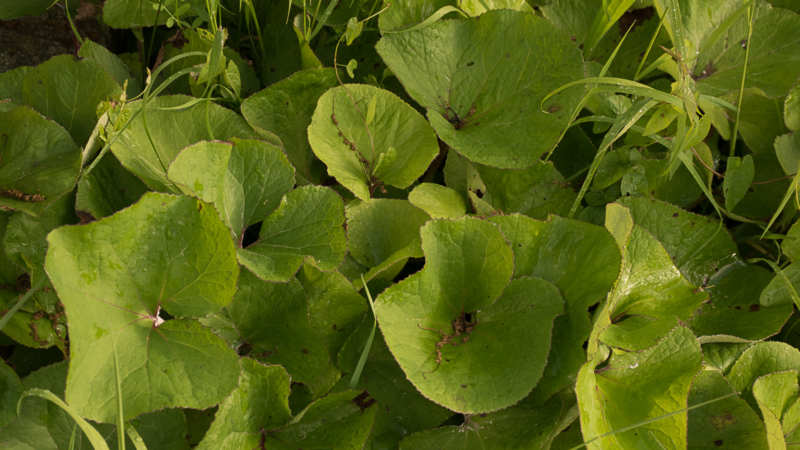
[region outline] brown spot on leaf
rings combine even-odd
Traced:
[[[710,419],[711,423],[717,430],[720,430],[731,424],[735,424],[738,420],[734,415],[729,412],[724,411],[722,415],[718,416],[711,415]]]
[[[756,304],[752,304],[754,305],[750,305],[749,310],[751,312],[756,312],[760,311],[760,305]]]
[[[80,220],[80,224],[85,224],[90,223],[96,221],[96,219],[90,212],[83,210],[76,210],[76,213]]]
[[[0,193],[3,197],[15,199],[24,201],[30,203],[45,201],[46,199],[45,197],[39,194],[26,194],[16,189],[12,189],[8,190],[0,188]]]

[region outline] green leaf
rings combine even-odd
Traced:
[[[355,261],[366,267],[371,268],[381,264],[391,255],[419,239],[420,229],[430,218],[428,214],[417,208],[407,201],[388,199],[375,199],[368,202],[352,205],[347,210],[347,230],[349,251]]]
[[[272,430],[289,422],[291,418],[288,402],[290,391],[290,377],[281,366],[265,366],[249,358],[241,358],[241,377],[238,388],[222,402],[213,422],[197,449],[237,449],[258,447],[263,435],[263,430]]]
[[[35,16],[43,13],[55,3],[51,0],[9,0],[0,5],[0,20],[4,20],[4,21],[26,16]]]
[[[282,364],[295,382],[308,383],[313,381],[323,372],[329,361],[329,352],[310,324],[306,296],[302,284],[293,278],[286,283],[273,283],[262,281],[248,271],[242,271],[240,278],[237,293],[233,301],[221,312],[200,321],[213,328],[215,333],[225,339],[233,347],[252,358],[273,364]]]
[[[541,155],[554,148],[580,98],[579,90],[569,90],[547,101],[542,112],[541,100],[547,93],[566,83],[583,78],[583,66],[580,52],[563,32],[547,20],[530,14],[501,10],[487,12],[477,19],[438,22],[424,29],[385,35],[377,45],[378,52],[404,85],[412,98],[428,110],[428,117],[440,138],[454,150],[476,163],[505,168],[525,168],[535,163]],[[458,46],[441,46],[441,42],[464,42]],[[509,39],[497,39],[496,30],[500,30]],[[538,64],[525,64],[534,59]],[[418,67],[426,67],[424,72],[419,72]]]
[[[301,70],[301,52],[298,38],[294,31],[294,27],[290,24],[286,25],[283,22],[271,24],[265,27],[262,32],[266,55],[266,59],[264,67],[262,71],[262,82],[264,86],[272,86],[278,82]]]
[[[800,370],[800,351],[782,342],[762,342],[752,346],[745,350],[733,366],[726,378],[736,392],[740,392],[743,398],[748,401],[751,407],[757,410],[759,408],[752,392],[755,381],[760,377],[771,373],[792,370]]]
[[[422,227],[423,248],[427,259],[426,268],[389,289],[377,298],[375,308],[379,323],[389,348],[395,356],[409,379],[426,397],[451,409],[468,413],[492,411],[511,405],[522,399],[535,385],[544,368],[550,345],[550,322],[563,311],[563,302],[557,288],[543,279],[531,277],[515,280],[503,291],[513,271],[512,253],[501,232],[493,224],[472,218],[463,218],[455,221],[435,220]],[[521,347],[513,343],[530,342],[530,346]],[[495,389],[500,385],[504,386],[502,393]],[[473,371],[473,365],[483,369]],[[525,377],[514,376],[525,372]]]
[[[379,414],[388,416],[384,420],[389,423],[393,434],[381,438],[392,440],[395,446],[404,437],[413,433],[437,427],[454,413],[451,411],[425,398],[408,379],[389,350],[381,333],[377,333],[370,349],[357,387],[367,389],[372,397],[378,402]],[[374,322],[372,314],[368,313],[358,328],[347,341],[339,354],[339,364],[343,371],[350,373],[356,368],[369,336]],[[344,382],[339,385],[345,387]]]
[[[688,420],[688,449],[739,449],[768,450],[764,426],[760,418],[746,402],[737,396],[732,396],[689,411]],[[718,370],[703,370],[694,378],[687,402],[692,406],[734,393],[733,389]]]
[[[77,55],[82,58],[87,58],[95,62],[108,72],[116,81],[119,86],[122,88],[127,80],[127,89],[126,93],[128,98],[133,98],[139,95],[141,92],[138,82],[132,75],[129,69],[121,59],[101,45],[94,42],[87,38],[83,40]]]
[[[0,133],[3,137],[2,158],[0,162],[0,206],[6,208],[20,210],[33,215],[40,215],[44,209],[73,188],[81,167],[81,152],[65,130],[57,124],[45,118],[27,106],[23,106],[8,112],[0,112]]]
[[[784,105],[784,120],[786,127],[793,131],[800,131],[800,86],[795,86],[786,97]]]
[[[518,212],[536,219],[544,220],[551,214],[565,216],[569,213],[570,208],[577,197],[569,185],[554,167],[552,162],[538,162],[524,170],[507,170],[480,165],[475,166],[486,188],[486,195],[481,198],[495,209],[507,214]]]
[[[794,132],[779,136],[775,139],[774,146],[777,157],[784,171],[788,175],[794,175],[800,167],[800,133]]]
[[[800,72],[800,56],[792,49],[800,43],[800,16],[777,8],[771,8],[759,2],[755,8],[756,13],[752,33],[752,40],[748,61],[745,88],[760,88],[770,98],[780,97],[788,93],[793,86]],[[717,96],[740,88],[742,69],[745,53],[742,41],[746,41],[748,35],[747,14],[743,14],[728,31],[716,46],[709,50],[705,57],[698,61],[695,71],[705,70],[711,74],[697,81],[697,88],[700,93]],[[706,27],[713,29],[713,22],[708,20],[708,10],[713,11],[715,5],[709,5],[708,9],[700,5],[696,8],[698,19],[706,23]],[[731,7],[738,7],[741,3],[729,2],[720,12],[729,11]],[[712,3],[721,3],[717,0]]]
[[[629,209],[636,224],[653,235],[671,256],[674,264],[689,281],[696,286],[700,286],[711,276],[725,267],[736,262],[738,251],[736,246],[727,231],[718,231],[718,223],[707,217],[691,213],[667,203],[640,198],[623,198],[617,201]]]
[[[782,273],[776,273],[770,282],[762,291],[760,297],[760,303],[765,306],[780,305],[790,305],[794,303],[793,297],[797,293],[800,286],[800,264],[793,263],[781,270]]]
[[[652,319],[641,316],[632,316],[618,323],[611,324],[602,330],[599,336],[600,341],[610,347],[627,351],[641,351],[652,347],[665,337],[669,335],[674,328],[679,325],[679,320],[676,316],[666,317],[659,319]]]
[[[53,58],[29,71],[25,76],[22,93],[25,102],[40,113],[63,126],[78,145],[83,146],[88,141],[97,120],[96,109],[98,104],[122,93],[120,86],[108,72],[95,62],[87,59],[79,59],[70,55],[61,55]]]
[[[266,437],[266,448],[285,449],[295,449],[299,448],[329,450],[345,450],[362,448],[368,436],[374,422],[377,407],[372,400],[368,400],[368,394],[355,391],[346,391],[341,393],[331,394],[316,401],[295,417],[292,423],[278,430],[269,432]]]
[[[733,211],[734,214],[751,218],[758,219],[772,216],[778,208],[791,183],[791,179],[784,179],[778,180],[786,175],[774,151],[767,153],[756,153],[751,155],[753,159],[755,172],[751,186]],[[769,183],[761,183],[769,180]]]
[[[524,0],[459,0],[459,7],[470,16],[475,17],[485,13],[486,11],[501,9],[512,10],[533,13],[534,11],[532,7]]]
[[[538,448],[547,440],[549,434],[555,426],[559,417],[561,402],[557,399],[536,410],[530,410],[514,407],[491,413],[472,416],[461,426],[446,426],[423,432],[417,433],[402,441],[400,450],[474,450]]]
[[[315,158],[308,141],[307,129],[311,122],[311,118],[319,98],[326,90],[338,84],[333,68],[301,71],[283,80],[252,96],[243,102],[241,110],[243,115],[256,130],[263,130],[273,133],[280,138],[289,160],[301,176],[313,183],[318,183],[324,176],[324,166]]]
[[[366,85],[347,85],[329,90],[320,99],[308,130],[309,141],[314,152],[326,165],[330,174],[362,200],[368,201],[379,184],[384,184],[404,189],[421,176],[439,152],[436,135],[422,116],[397,96],[387,91]],[[390,148],[395,148],[396,157],[392,164],[385,161],[379,173],[372,175],[371,169],[377,163],[380,156],[389,152]],[[364,125],[368,111],[368,104],[373,97],[377,97],[373,124],[365,129]]]
[[[800,241],[797,240],[800,235],[800,226],[797,221],[789,230],[786,236],[781,243],[781,249],[792,261],[796,261],[800,260]]]
[[[745,195],[753,179],[755,172],[752,156],[747,155],[742,159],[735,157],[729,158],[723,186],[723,191],[725,195],[725,210],[732,211],[738,203]]]
[[[354,73],[358,66],[358,64],[356,60],[355,59],[351,59],[346,66],[346,68],[347,72],[351,79],[355,77],[355,73]]]
[[[702,342],[714,340],[718,341],[726,336],[751,341],[761,340],[778,333],[792,314],[792,302],[784,303],[775,303],[762,300],[761,305],[757,300],[760,295],[763,300],[773,277],[772,273],[758,266],[737,266],[729,270],[724,269],[709,281],[710,301],[702,306],[693,317],[686,322]]]
[[[116,334],[125,413],[128,418],[161,408],[177,406],[203,408],[216,404],[233,389],[238,378],[237,355],[206,328],[189,318],[164,321],[159,315],[162,308],[173,317],[203,316],[220,310],[233,298],[238,272],[233,245],[227,229],[219,220],[213,208],[194,199],[160,194],[147,194],[134,206],[103,220],[82,226],[60,228],[50,234],[46,268],[70,320],[71,354],[67,402],[84,417],[103,422],[114,422],[116,392],[113,362],[107,357],[111,352],[111,333]]]
[[[138,115],[111,147],[112,151],[126,169],[132,172],[154,190],[163,192],[182,193],[180,189],[167,179],[167,167],[183,148],[203,140],[215,139],[226,140],[236,136],[243,139],[257,137],[254,131],[242,118],[232,111],[215,104],[196,104],[185,109],[173,110],[159,109],[179,107],[190,101],[190,97],[176,95],[174,96],[161,96],[151,99],[147,106],[146,116],[147,128],[145,128],[142,114]],[[141,100],[127,104],[134,114],[143,105]],[[206,114],[213,134],[209,136],[209,130],[206,125]]]
[[[606,1],[603,2],[603,7],[600,8],[596,15],[586,38],[583,42],[587,57],[592,55],[595,48],[602,38],[632,5],[636,0],[612,0],[606,6]]]
[[[348,21],[345,33],[346,41],[348,46],[352,44],[355,39],[360,35],[364,27],[364,23],[358,21],[358,17],[351,17]]]
[[[90,172],[78,183],[78,187],[75,208],[80,216],[85,220],[92,220],[104,218],[137,202],[148,189],[142,181],[124,168],[113,154],[106,154],[94,169]]]
[[[774,149],[773,144],[776,138],[787,131],[783,123],[782,104],[776,99],[770,99],[761,90],[754,88],[745,89],[742,101],[743,106],[739,118],[739,132],[749,148],[756,153],[772,153]],[[738,99],[738,90],[723,97],[735,104]]]
[[[567,385],[574,383],[576,374],[586,359],[586,353],[582,345],[590,335],[592,327],[588,312],[589,307],[604,299],[620,273],[621,256],[613,238],[604,228],[575,220],[551,217],[546,223],[518,215],[492,217],[490,221],[497,223],[514,252],[514,277],[534,276],[542,278],[552,283],[560,290],[565,302],[565,314],[556,319],[553,334],[553,341],[544,375],[531,396],[540,404]]]
[[[339,272],[326,273],[309,264],[304,264],[296,276],[304,287],[308,300],[309,319],[312,327],[328,349],[334,364],[338,354],[349,337],[362,321],[367,310],[367,306],[362,296],[357,293],[353,285]]]
[[[456,191],[447,187],[432,183],[420,183],[409,195],[409,201],[413,205],[423,210],[433,218],[457,219],[465,215],[467,211],[467,205],[463,197]]]
[[[24,388],[22,383],[12,367],[4,363],[0,367],[0,428],[4,427],[17,417],[16,411],[18,400],[21,398]]]
[[[580,370],[576,390],[579,402],[582,430],[587,441],[608,432],[686,408],[688,395],[694,375],[700,370],[702,358],[700,344],[687,327],[680,326],[655,347],[638,353],[614,354],[604,368],[595,370],[595,363],[589,362]],[[685,448],[687,436],[687,412],[682,412],[642,426],[612,435],[588,444],[587,449],[622,448]]]
[[[295,189],[284,196],[276,210],[264,219],[258,240],[246,248],[237,250],[238,261],[263,280],[284,282],[294,275],[307,257],[312,258],[315,266],[324,271],[333,271],[341,264],[346,253],[346,237],[342,227],[345,221],[343,202],[335,192],[327,188],[314,186],[306,186]]]
[[[23,98],[22,89],[23,82],[25,75],[33,68],[28,66],[21,66],[14,69],[1,73],[0,74],[0,99],[5,99],[14,100],[20,102],[24,102]]]
[[[163,8],[167,10],[170,14],[163,10],[159,15],[154,6],[161,4],[154,0],[109,0],[103,7],[103,21],[112,28],[131,28],[150,27],[154,25],[158,16],[158,24],[166,24],[168,18],[175,16],[177,9],[186,4],[191,5],[200,3],[200,0],[190,0],[168,1],[161,3]]]
[[[431,22],[445,18],[459,18],[460,16],[456,14],[457,10],[457,0],[396,0],[391,7],[381,14],[378,21],[381,32],[385,32],[398,29],[425,22],[434,15],[435,19]]]
[[[284,194],[288,193],[295,185],[294,170],[280,148],[266,142],[250,139],[245,140],[232,138],[230,143],[204,141],[190,146],[181,151],[171,164],[167,175],[170,181],[183,186],[201,200],[214,204],[222,219],[231,229],[235,241],[241,246],[245,230],[248,226],[260,221],[278,207]]]
[[[784,372],[774,373],[760,377],[754,384],[753,392],[765,422],[767,438],[770,450],[787,449],[787,444],[784,437],[784,432],[780,420],[785,410],[789,407],[790,403],[796,401],[800,388],[797,382],[797,369]]]

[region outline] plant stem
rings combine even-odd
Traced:
[[[745,85],[748,59],[749,59],[749,52],[751,45],[753,13],[753,7],[751,6],[748,10],[748,23],[749,27],[748,32],[748,36],[746,44],[746,50],[741,79],[741,83],[738,97],[736,117],[733,128],[731,138],[729,157],[734,157],[737,138],[738,133],[738,129]]]

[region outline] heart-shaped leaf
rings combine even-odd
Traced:
[[[235,241],[241,246],[246,227],[261,220],[277,208],[284,194],[290,191],[295,184],[294,170],[279,147],[259,140],[232,138],[230,143],[204,141],[186,148],[177,156],[168,169],[168,177],[172,182],[182,185],[203,201],[213,203],[219,212],[223,221],[231,228]]]
[[[567,90],[551,98],[542,106],[542,101],[546,95],[565,84],[583,78],[583,62],[580,52],[563,31],[547,20],[531,14],[505,10],[487,12],[476,19],[440,21],[422,29],[385,35],[377,45],[377,50],[391,69],[403,83],[411,97],[428,110],[428,117],[440,138],[452,148],[472,161],[494,167],[509,168],[528,168],[556,145],[580,99],[578,90]],[[441,46],[441,42],[450,42],[458,45]]]
[[[284,196],[278,208],[263,221],[258,240],[245,249],[239,249],[237,253],[239,262],[263,280],[284,282],[296,273],[306,257],[312,258],[315,265],[321,270],[332,271],[339,267],[346,254],[346,237],[342,227],[345,221],[343,201],[332,189],[314,186],[306,186],[294,190]]]
[[[184,193],[166,178],[167,168],[183,148],[204,140],[226,140],[233,137],[246,138],[257,138],[256,134],[241,116],[228,109],[213,103],[205,104],[197,104],[188,108],[169,110],[192,101],[191,97],[176,95],[172,96],[160,96],[150,100],[147,105],[146,114],[140,113],[110,148],[122,165],[143,180],[153,190],[163,192]],[[142,100],[126,104],[133,113],[141,108]]]
[[[301,71],[255,94],[243,102],[241,109],[243,115],[256,130],[263,130],[273,133],[280,138],[289,160],[303,178],[315,184],[319,183],[325,174],[324,166],[317,160],[310,146],[307,130],[318,101],[321,95],[330,88],[338,84],[334,71],[330,68]]]
[[[309,142],[315,154],[327,167],[328,173],[362,200],[369,200],[374,192],[382,184],[404,189],[421,176],[439,152],[436,136],[424,117],[391,92],[367,85],[346,85],[329,90],[320,98],[308,130]],[[365,127],[369,103],[373,97],[377,97],[373,122]],[[381,157],[386,158],[392,148],[395,154],[394,160],[380,162]]]
[[[556,286],[540,278],[526,277],[509,282],[513,268],[512,252],[501,232],[493,224],[473,218],[463,218],[456,221],[434,220],[423,227],[421,234],[427,262],[425,269],[388,289],[376,299],[375,311],[388,346],[411,382],[428,398],[453,410],[468,413],[493,411],[514,404],[530,392],[542,374],[550,347],[551,322],[563,312],[563,300]]]
[[[800,370],[800,351],[782,342],[762,342],[753,345],[743,352],[731,369],[726,378],[735,391],[740,393],[753,409],[758,410],[758,405],[752,391],[754,384],[759,377],[772,373],[790,370]]]
[[[147,194],[134,206],[105,219],[87,225],[59,228],[48,236],[49,247],[45,267],[70,319],[70,367],[66,397],[68,403],[85,417],[102,422],[114,423],[116,415],[117,374],[120,383],[126,420],[142,413],[168,407],[206,408],[219,402],[235,387],[238,379],[237,355],[221,340],[195,320],[178,318],[165,321],[159,316],[162,308],[173,317],[201,317],[218,311],[232,300],[239,270],[229,232],[211,206],[194,199],[160,194]]]

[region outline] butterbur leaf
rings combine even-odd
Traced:
[[[292,423],[280,429],[266,432],[266,448],[287,449],[301,448],[327,450],[346,450],[363,447],[374,421],[377,407],[373,399],[369,399],[368,392],[346,391],[341,393],[331,394],[316,401],[296,416]]]
[[[86,144],[97,121],[96,110],[98,104],[122,93],[121,87],[113,77],[100,65],[89,59],[79,59],[71,55],[60,55],[28,71],[25,77],[22,90],[24,101],[34,109],[63,126],[70,134],[75,142],[81,146]]]
[[[707,290],[710,295],[710,301],[702,306],[687,322],[689,326],[702,341],[719,341],[726,336],[728,341],[745,340],[761,340],[778,333],[792,314],[792,302],[765,304],[759,302],[759,298],[775,277],[770,271],[757,266],[736,266],[720,273],[720,275],[711,279]]]
[[[531,396],[534,404],[540,404],[567,385],[574,383],[576,374],[586,360],[586,352],[582,345],[590,335],[593,326],[587,313],[589,307],[605,298],[620,273],[621,257],[612,235],[602,227],[574,220],[554,217],[544,222],[516,214],[508,216],[497,216],[490,219],[499,226],[514,252],[514,277],[534,276],[542,278],[554,284],[560,291],[565,303],[565,314],[556,319],[553,334],[553,345],[548,357],[548,365],[541,380]]]
[[[287,283],[272,283],[263,281],[247,271],[242,271],[238,286],[238,291],[232,302],[222,311],[200,321],[204,324],[211,326],[217,334],[227,340],[230,345],[239,349],[242,353],[260,361],[283,365],[294,381],[304,383],[311,383],[322,373],[329,361],[329,352],[310,324],[305,291],[300,282],[293,278]]]
[[[765,423],[767,439],[770,449],[785,449],[787,444],[784,436],[785,432],[781,423],[781,418],[788,407],[797,400],[797,396],[800,391],[797,381],[798,370],[789,370],[789,371],[774,373],[763,376],[756,380],[753,386],[753,393],[761,411]],[[785,430],[789,432],[794,430]]]
[[[416,432],[437,427],[454,413],[424,397],[406,377],[403,371],[389,350],[381,333],[375,333],[357,388],[366,389],[379,405],[379,415],[387,415],[384,420],[392,424],[394,446],[404,437]],[[365,319],[347,341],[339,354],[339,366],[347,373],[353,373],[365,348],[374,323],[373,316],[369,312]],[[380,436],[383,441],[391,438],[385,436]],[[349,377],[344,377],[343,381],[349,382]]]
[[[116,81],[122,88],[127,80],[127,89],[126,93],[128,98],[133,98],[140,94],[141,92],[138,82],[131,74],[130,70],[120,58],[101,45],[93,42],[85,38],[78,52],[78,56],[91,59],[107,71]]]
[[[238,388],[220,405],[213,423],[197,449],[230,449],[257,448],[262,439],[264,430],[271,430],[283,425],[292,420],[288,404],[290,377],[281,366],[265,366],[249,358],[241,358],[241,376]]]
[[[558,172],[551,162],[538,162],[532,166],[523,170],[498,169],[481,165],[475,165],[486,188],[486,194],[481,199],[492,205],[495,209],[507,214],[518,212],[536,219],[544,220],[551,214],[563,216],[567,215],[577,196]]]
[[[33,215],[39,215],[48,206],[74,187],[81,165],[81,152],[62,126],[43,117],[37,112],[26,106],[22,106],[7,112],[0,112],[0,133],[3,137],[2,158],[0,162],[0,205],[6,208],[20,210]]]
[[[610,347],[620,349],[627,351],[639,351],[647,349],[657,344],[660,340],[669,335],[674,328],[679,325],[679,320],[676,316],[666,317],[659,319],[653,319],[642,316],[632,316],[618,323],[611,324],[602,330],[599,336],[600,341]]]
[[[169,167],[167,175],[172,182],[182,185],[203,201],[214,204],[224,222],[231,228],[235,240],[240,247],[246,227],[261,220],[277,208],[284,194],[290,191],[295,184],[294,171],[281,149],[271,144],[257,140],[232,138],[230,143],[204,141],[188,147],[181,151]]]
[[[758,411],[759,407],[753,393],[753,385],[759,377],[772,373],[793,370],[800,370],[800,351],[782,342],[761,342],[750,347],[743,352],[731,369],[726,378],[735,391],[739,393],[750,405],[754,410]]]
[[[409,202],[415,206],[423,210],[433,218],[437,218],[458,219],[467,213],[467,205],[463,197],[456,191],[447,187],[432,183],[420,183],[409,195]]]
[[[439,151],[436,136],[430,126],[421,115],[395,95],[387,91],[369,85],[347,85],[329,90],[320,99],[308,130],[309,141],[314,152],[327,166],[328,173],[362,200],[368,200],[380,183],[404,189],[422,175]],[[390,165],[388,160],[383,162],[380,172],[373,174],[372,170],[381,156],[389,152],[394,147],[396,156]],[[373,123],[365,128],[365,121],[372,97],[377,97]]]
[[[411,97],[428,110],[428,118],[441,139],[460,154],[477,163],[502,168],[523,168],[531,166],[544,154],[554,148],[582,95],[578,89],[561,92],[542,105],[542,99],[550,92],[567,83],[584,78],[583,63],[579,50],[562,30],[547,20],[531,14],[499,9],[467,20],[441,21],[422,29],[384,35],[377,45],[378,52],[403,84]],[[461,42],[459,46],[441,46],[441,42]],[[504,38],[498,38],[497,30],[502,30]],[[525,63],[536,59],[537,64]]]
[[[177,15],[177,9],[184,5],[192,5],[200,2],[197,0],[181,0],[177,2],[164,2],[162,7],[168,11],[162,11],[158,13],[157,7],[159,3],[157,1],[155,4],[148,0],[110,0],[103,8],[103,21],[110,26],[114,28],[136,28],[153,26],[158,18],[158,24],[166,24],[168,19]]]
[[[735,157],[729,158],[727,169],[723,183],[723,191],[725,195],[725,207],[728,211],[732,211],[738,203],[745,195],[753,179],[755,172],[752,156],[747,155],[743,158]]]
[[[255,129],[273,133],[279,137],[289,160],[300,176],[317,185],[325,173],[324,165],[317,160],[310,147],[307,130],[319,98],[328,89],[338,84],[334,70],[328,68],[301,71],[255,94],[243,102],[241,109],[243,115]]]
[[[11,367],[3,362],[0,368],[0,403],[0,428],[4,427],[16,417],[15,413],[18,400],[24,389],[20,379]]]
[[[764,425],[754,410],[743,400],[737,396],[731,396],[688,411],[688,449],[720,449],[727,450],[742,449],[765,450],[769,449],[766,439]],[[735,393],[720,371],[710,370],[703,370],[694,378],[688,399],[689,407],[702,403],[711,401]]]
[[[674,264],[691,283],[700,287],[712,276],[727,266],[737,262],[738,249],[727,230],[719,230],[719,223],[707,217],[691,213],[668,203],[641,198],[622,198],[617,202],[629,209],[635,223],[652,234],[671,256]]]
[[[307,296],[309,319],[312,327],[328,349],[333,361],[347,339],[362,321],[368,307],[363,297],[357,293],[353,285],[339,272],[323,272],[309,264],[304,264],[296,276],[304,288]]]
[[[113,350],[115,346],[126,420],[142,413],[168,407],[206,408],[219,402],[235,387],[238,379],[237,354],[221,340],[195,320],[181,317],[203,316],[218,311],[230,302],[235,292],[238,273],[233,243],[213,207],[191,198],[148,193],[137,204],[110,217],[87,225],[59,228],[48,235],[49,247],[45,266],[70,320],[70,367],[66,401],[84,417],[113,424],[116,416],[116,380]],[[159,315],[162,308],[176,319],[164,321]]]
[[[687,407],[687,397],[694,377],[701,367],[702,358],[700,344],[687,327],[679,326],[655,347],[638,353],[614,354],[604,368],[595,370],[595,362],[587,362],[579,373],[576,390],[580,409],[581,428],[587,441],[610,431],[633,425],[645,420],[676,412]],[[685,448],[687,436],[687,412],[680,413],[588,443],[587,448],[591,449],[648,447],[653,448]]]
[[[135,174],[154,190],[162,192],[184,193],[167,178],[167,168],[183,148],[204,140],[227,140],[233,137],[245,138],[257,138],[256,134],[242,117],[230,110],[215,104],[197,104],[186,109],[171,110],[161,109],[181,106],[192,100],[190,96],[174,95],[176,96],[160,96],[152,99],[147,103],[146,118],[140,113],[110,148],[124,167]],[[128,103],[127,107],[134,111],[141,108],[142,100]],[[207,113],[210,130],[206,125]],[[143,120],[148,124],[146,130]]]
[[[556,286],[540,278],[528,277],[509,282],[513,269],[513,255],[500,230],[493,224],[473,218],[463,218],[455,221],[435,220],[425,225],[421,233],[427,265],[422,271],[389,288],[376,299],[375,309],[380,326],[388,346],[411,382],[428,398],[455,411],[469,413],[493,411],[514,404],[530,392],[543,372],[549,350],[552,321],[563,312],[563,300]]]
[[[514,407],[492,413],[471,416],[464,426],[446,426],[414,434],[401,442],[400,449],[407,450],[478,450],[524,448],[539,448],[547,439],[549,434],[555,426],[559,416],[561,403],[556,396],[553,401],[535,410],[530,410]]]
[[[295,274],[306,257],[310,257],[319,269],[325,271],[333,271],[341,264],[346,253],[346,237],[342,226],[345,221],[343,200],[331,189],[314,186],[305,186],[294,190],[284,196],[278,208],[263,221],[258,240],[247,248],[238,250],[237,255],[240,263],[248,268],[260,278],[267,281],[285,281]]]
[[[348,220],[347,225],[348,243],[349,250],[354,260],[366,267],[372,268],[383,262],[391,255],[419,239],[420,227],[426,223],[430,218],[427,213],[417,208],[407,201],[390,199],[375,199],[368,202],[350,206],[347,211]]]
[[[147,187],[140,179],[124,168],[113,154],[106,154],[90,173],[85,175],[78,184],[75,209],[83,220],[89,221],[106,217],[138,201],[144,193],[148,191]]]

